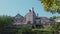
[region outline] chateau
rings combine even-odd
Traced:
[[[32,26],[33,25],[43,25],[50,24],[52,22],[46,17],[39,17],[37,13],[37,16],[34,11],[34,8],[32,8],[28,10],[30,11],[24,16],[19,15],[21,14],[17,14],[17,15],[13,17],[13,21],[15,22],[12,23],[18,27],[21,27],[27,24],[28,25]]]

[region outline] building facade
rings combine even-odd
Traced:
[[[13,18],[13,22],[14,20],[13,24],[18,26],[21,27],[27,24],[31,26],[35,24],[36,25],[43,25],[51,23],[51,21],[46,17],[39,17],[37,13],[37,16],[34,11],[34,8],[31,8],[30,10],[29,8],[29,12],[24,16],[20,16],[22,15],[18,14],[14,17]]]

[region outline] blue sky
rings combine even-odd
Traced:
[[[51,13],[47,12],[45,12],[42,4],[37,0],[0,0],[0,15],[3,15],[14,16],[18,13],[19,13],[24,16],[25,14],[26,16],[26,13],[30,12],[28,11],[31,7],[35,7],[34,8],[36,15],[38,12],[39,16],[51,17],[52,16],[59,16],[60,14],[56,14],[58,13],[52,15]]]

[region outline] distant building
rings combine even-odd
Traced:
[[[25,25],[26,25],[26,24],[31,26],[35,24],[36,25],[41,25],[50,24],[52,22],[46,17],[39,17],[37,13],[37,16],[34,11],[34,8],[30,9],[29,10],[29,11],[24,17],[19,14],[18,14],[14,17],[13,18],[14,23],[12,24],[19,26],[17,27],[21,27]]]
[[[60,18],[53,19],[56,21],[54,22],[60,22]]]

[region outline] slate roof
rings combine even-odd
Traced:
[[[13,16],[13,20],[16,21],[23,21],[24,17],[19,14],[17,14],[14,18]]]

